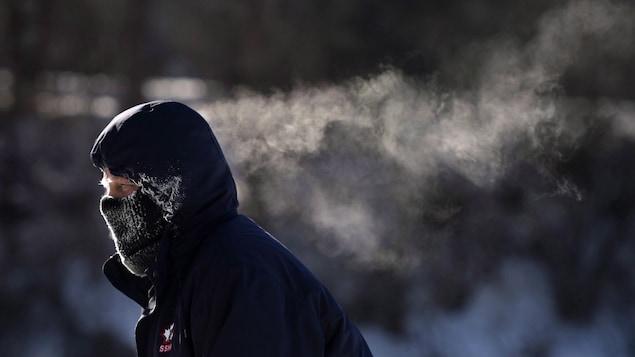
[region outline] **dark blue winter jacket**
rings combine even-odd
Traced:
[[[144,308],[136,327],[138,356],[372,356],[363,337],[328,291],[292,253],[250,219],[237,213],[238,204],[234,181],[221,149],[208,124],[200,115],[185,105],[174,102],[152,102],[131,108],[114,118],[97,139],[91,153],[93,163],[100,168],[107,167],[112,173],[146,185],[156,185],[151,188],[168,200],[174,209],[169,226],[164,233],[156,262],[143,278],[132,274],[121,264],[118,254],[112,257],[104,264],[104,272],[113,285]],[[172,182],[178,177],[178,187],[160,184]]]

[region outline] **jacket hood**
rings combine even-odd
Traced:
[[[179,229],[190,229],[198,220],[215,221],[236,212],[238,205],[235,183],[227,162],[209,124],[196,111],[181,103],[169,101],[156,101],[138,105],[127,110],[114,117],[97,138],[91,151],[91,158],[94,165],[102,169],[107,168],[112,174],[124,177],[141,186],[141,192],[148,194],[165,211],[165,218]]]

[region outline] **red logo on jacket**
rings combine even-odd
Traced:
[[[172,343],[174,331],[174,323],[171,323],[171,324],[162,330],[161,336],[163,339],[163,341],[159,347],[159,353],[163,353],[170,352],[172,349]]]

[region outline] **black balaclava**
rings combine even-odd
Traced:
[[[159,248],[160,239],[167,224],[163,211],[153,200],[139,189],[127,197],[121,198],[115,198],[105,195],[100,202],[100,210],[111,232],[118,253],[124,266],[134,274],[140,276],[146,276],[145,272],[155,261]]]
[[[124,265],[135,274],[142,276],[147,268],[154,263],[159,244],[154,244],[167,228],[168,223],[183,238],[203,224],[217,221],[236,214],[238,205],[235,184],[229,167],[218,142],[206,120],[191,108],[181,103],[170,101],[154,101],[129,108],[112,119],[96,139],[91,151],[93,165],[103,170],[108,169],[113,175],[126,178],[141,187],[132,195],[124,199],[102,198],[101,211],[112,232],[118,252]]]

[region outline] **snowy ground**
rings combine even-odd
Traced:
[[[362,330],[372,350],[376,357],[413,356],[480,357],[503,356],[597,357],[614,356],[630,356],[629,345],[625,330],[628,317],[613,311],[608,307],[599,310],[591,321],[578,325],[561,321],[555,314],[546,275],[537,265],[527,262],[512,261],[505,265],[496,279],[480,289],[475,295],[464,311],[453,313],[444,313],[437,311],[422,315],[413,314],[408,336],[392,336],[374,326],[363,326]]]

